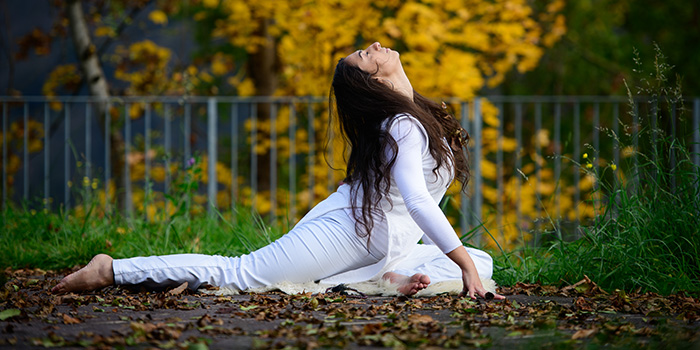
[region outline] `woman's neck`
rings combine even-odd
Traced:
[[[413,101],[413,89],[411,84],[405,73],[402,70],[397,76],[391,79],[394,83],[394,89],[398,92],[403,94],[408,97],[410,101]]]

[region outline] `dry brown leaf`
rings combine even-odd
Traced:
[[[188,286],[188,282],[183,282],[182,284],[177,287],[172,289],[165,293],[168,295],[170,295],[172,296],[181,294]]]
[[[66,314],[62,314],[64,315],[62,316],[64,324],[78,324],[83,322],[80,319],[72,317]]]
[[[434,320],[431,316],[427,315],[412,315],[414,316],[410,317],[410,321],[416,323],[427,323],[434,322]]]
[[[571,339],[574,340],[581,339],[589,337],[597,332],[598,330],[597,328],[593,328],[591,329],[585,329],[579,330],[573,334]]]

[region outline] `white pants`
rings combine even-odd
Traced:
[[[386,255],[380,248],[383,240],[381,227],[374,233],[368,251],[367,242],[356,235],[353,222],[343,210],[336,210],[300,225],[271,244],[253,252],[239,257],[230,257],[195,254],[185,254],[117,259],[113,261],[114,280],[116,284],[142,284],[147,287],[158,288],[173,286],[186,282],[192,290],[204,284],[243,290],[268,286],[282,282],[302,283],[319,280],[339,273],[352,270],[378,262]],[[417,245],[410,257],[397,265],[395,272],[408,275],[420,272],[428,275],[433,282],[461,278],[461,270],[435,246]],[[469,249],[480,275],[490,278],[492,269],[491,258],[485,252]]]

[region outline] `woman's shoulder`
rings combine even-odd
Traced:
[[[386,130],[390,132],[395,131],[399,131],[401,134],[413,132],[414,127],[417,127],[419,132],[423,135],[427,136],[426,131],[421,123],[417,118],[410,114],[406,113],[401,113],[387,119],[384,126]]]

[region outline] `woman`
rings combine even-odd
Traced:
[[[132,258],[115,260],[104,254],[97,255],[86,267],[64,278],[52,291],[61,292],[94,289],[114,284],[143,284],[161,287],[186,282],[194,289],[205,283],[242,290],[272,285],[283,281],[296,282],[321,281],[327,283],[347,283],[383,279],[395,284],[400,293],[411,295],[428,286],[432,281],[462,279],[464,293],[473,298],[487,296],[479,276],[490,278],[492,270],[491,258],[483,251],[464,248],[437,204],[455,176],[464,184],[468,179],[467,161],[464,152],[466,134],[455,120],[436,104],[415,92],[401,65],[398,53],[375,43],[364,50],[359,50],[340,60],[336,68],[332,84],[331,107],[334,99],[343,135],[351,146],[345,181],[338,190],[310,211],[290,232],[271,244],[250,254],[235,258],[192,254]],[[427,244],[416,244],[421,239]]]

